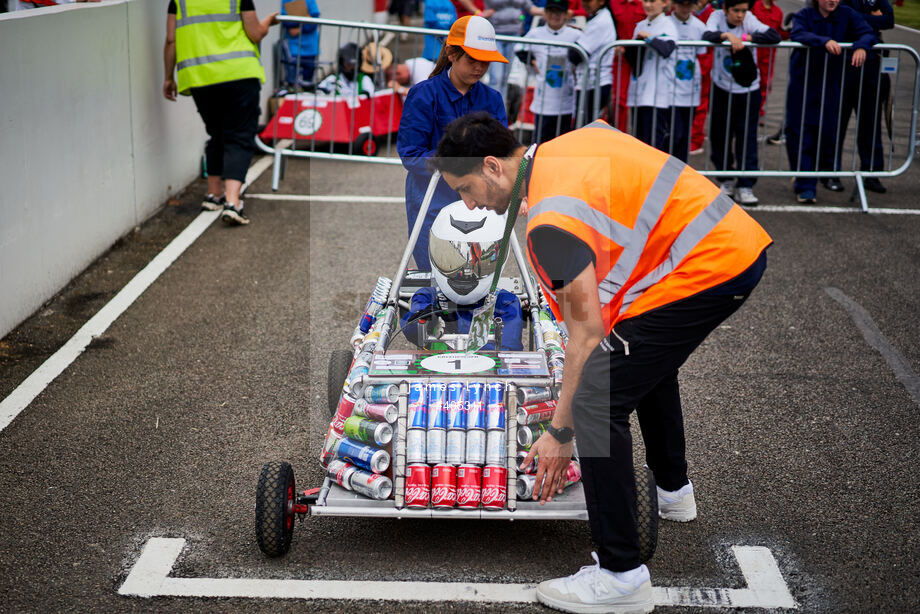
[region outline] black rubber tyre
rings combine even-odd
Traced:
[[[295,516],[293,509],[296,498],[295,480],[292,466],[287,461],[272,461],[263,465],[257,486],[255,516],[255,526],[257,542],[261,551],[269,557],[278,557],[287,553],[290,548],[293,532]]]
[[[353,358],[353,353],[346,350],[333,350],[328,366],[327,379],[327,397],[330,416],[336,413],[340,396],[348,374]]]
[[[359,135],[355,143],[354,151],[361,155],[370,156],[374,156],[377,154],[378,148],[376,141],[371,134],[365,132]]]
[[[658,525],[659,521],[657,491],[654,477],[650,469],[642,467],[635,471],[635,477],[637,492],[637,524],[639,536],[640,552],[640,562],[644,563],[650,560],[656,551],[658,538]]]

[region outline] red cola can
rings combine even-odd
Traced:
[[[431,471],[431,503],[434,508],[453,508],[456,504],[457,500],[456,477],[457,469],[455,466],[447,464],[438,464]]]
[[[464,464],[457,468],[456,486],[457,490],[457,507],[465,509],[474,509],[479,507],[481,496],[481,486],[482,468],[478,466],[469,464]]]
[[[410,464],[407,468],[406,482],[405,487],[405,503],[407,507],[415,509],[419,508],[424,509],[428,507],[431,489],[431,467],[426,464]]]
[[[507,494],[507,470],[504,466],[488,465],[483,468],[482,473],[481,504],[483,508],[487,510],[502,510],[506,504]]]
[[[356,399],[348,393],[343,391],[340,397],[338,407],[331,424],[333,429],[339,437],[344,437],[344,423],[352,415]]]

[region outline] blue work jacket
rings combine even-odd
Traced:
[[[487,111],[507,127],[507,118],[503,100],[499,92],[478,82],[463,96],[452,84],[446,71],[417,84],[411,88],[405,101],[397,138],[397,150],[402,162],[408,173],[405,184],[407,218],[410,234],[432,175],[426,167],[427,160],[433,156],[448,124],[455,119],[474,111]],[[416,262],[421,270],[430,270],[427,252],[429,230],[438,211],[445,205],[459,200],[459,196],[442,179],[438,184],[414,252]]]
[[[301,32],[299,36],[292,36],[288,33],[288,29],[292,24],[282,24],[282,34],[285,42],[292,57],[304,56],[309,57],[318,55],[319,47],[319,33],[317,24],[301,24]],[[310,16],[316,18],[320,17],[320,12],[316,0],[306,0],[307,9]],[[282,2],[281,11],[282,16],[288,14]]]
[[[839,43],[850,42],[854,44],[853,49],[864,49],[868,52],[877,40],[874,32],[861,14],[848,7],[841,5],[827,17],[823,17],[817,8],[811,7],[804,8],[795,14],[790,39],[810,47],[823,47],[830,39]],[[809,81],[816,79],[820,82],[825,80],[830,83],[839,82],[844,61],[849,62],[852,54],[852,49],[833,57],[826,52],[812,49],[808,65]],[[801,87],[804,82],[808,50],[795,49],[790,57],[790,87]]]

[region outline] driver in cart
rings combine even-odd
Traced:
[[[468,334],[475,309],[483,304],[493,278],[505,225],[505,217],[490,211],[470,210],[460,200],[444,207],[433,222],[429,235],[429,254],[433,279],[436,285],[419,289],[412,296],[409,310],[401,319],[400,324],[408,340],[425,349],[446,350],[451,348],[439,340],[444,333]],[[523,318],[520,302],[516,295],[504,289],[498,289],[496,297],[495,317],[496,321],[495,333],[502,351],[522,351]],[[490,342],[481,349],[495,350],[495,344]]]

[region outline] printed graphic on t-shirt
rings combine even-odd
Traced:
[[[695,61],[688,59],[677,60],[677,62],[675,70],[676,78],[681,81],[691,81],[693,78],[695,70]]]

